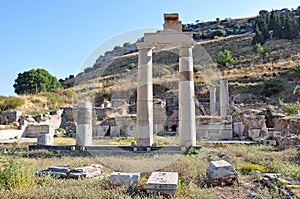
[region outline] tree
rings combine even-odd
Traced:
[[[216,61],[219,66],[223,67],[227,67],[233,64],[234,64],[234,58],[232,56],[230,51],[226,49],[224,50],[219,52],[218,57]]]
[[[23,72],[24,73],[19,73],[17,79],[15,79],[15,83],[13,86],[15,89],[15,93],[20,94],[37,93],[39,92],[52,91],[60,87],[60,83],[57,81],[56,77],[52,76],[49,72],[44,69],[31,69],[31,70]]]
[[[261,44],[261,45],[265,43],[265,38],[259,28],[258,25],[255,25],[255,31],[254,29],[255,34],[252,41],[252,44],[256,45],[257,44]]]

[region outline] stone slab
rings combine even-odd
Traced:
[[[178,186],[178,173],[176,172],[152,172],[151,175],[146,183],[146,185],[145,187],[147,191],[147,193],[151,193],[170,194],[175,194]]]
[[[124,186],[126,187],[130,187],[134,188],[140,177],[140,173],[128,173],[118,172],[114,172],[110,174],[110,180],[114,185],[116,187]]]

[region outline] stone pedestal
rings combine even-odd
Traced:
[[[152,72],[152,50],[153,46],[145,44],[137,44],[137,48],[139,49],[138,66],[138,77],[137,100],[137,138],[136,143],[137,141],[137,146],[151,146],[153,143],[153,95]]]
[[[77,105],[77,125],[76,144],[78,146],[91,146],[92,144],[92,104],[89,102],[79,102]]]
[[[195,97],[194,92],[193,69],[193,62],[192,51],[193,43],[187,43],[185,44],[180,44],[179,47],[179,131],[180,141],[179,145],[185,147],[193,146],[196,145],[196,131],[195,108]]]
[[[37,144],[43,146],[48,146],[53,144],[54,139],[54,135],[52,134],[39,134],[37,138]]]

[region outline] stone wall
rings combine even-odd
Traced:
[[[23,113],[19,111],[15,111],[15,110],[13,111],[4,111],[0,112],[0,125],[8,125],[14,122],[17,122],[22,114]]]
[[[30,124],[26,127],[25,132],[26,137],[37,138],[39,134],[49,134],[50,132],[50,126],[48,125],[34,125]]]
[[[300,118],[295,117],[293,118],[289,117],[285,117],[283,118],[274,118],[272,122],[275,125],[274,128],[275,131],[280,131],[282,132],[282,136],[286,136],[290,134],[293,134],[300,135]]]

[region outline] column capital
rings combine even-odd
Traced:
[[[178,43],[177,46],[180,48],[178,49],[183,48],[193,48],[194,44],[194,42],[180,42],[182,43]]]
[[[146,43],[142,42],[144,43],[136,43],[136,47],[140,50],[141,49],[151,49],[155,46],[151,43]]]

